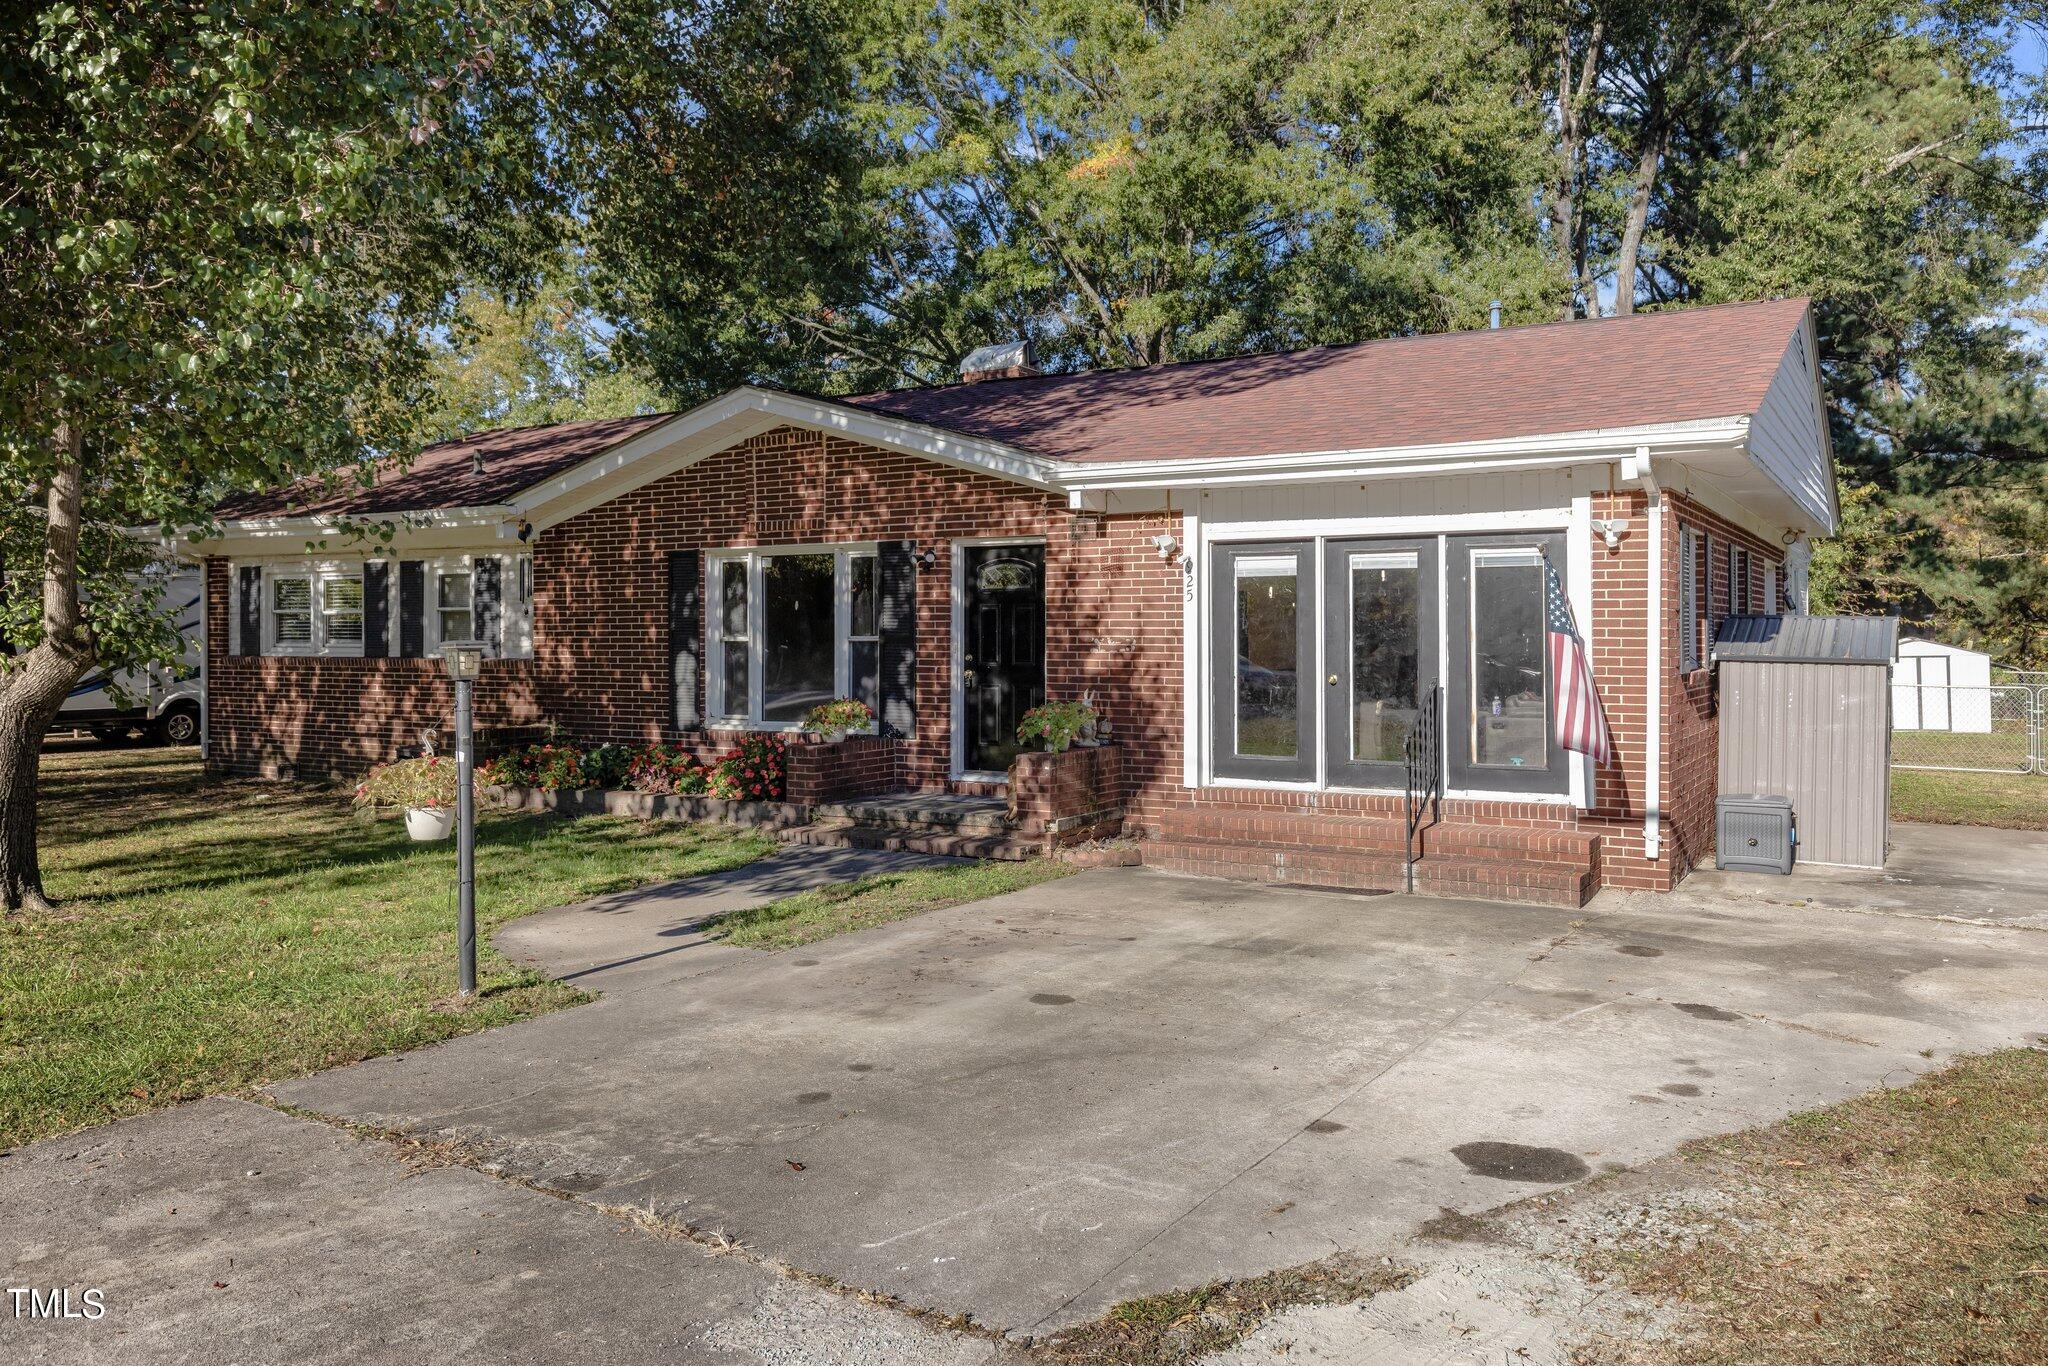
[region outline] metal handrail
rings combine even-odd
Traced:
[[[1406,785],[1404,793],[1405,839],[1405,885],[1409,894],[1415,891],[1415,865],[1418,860],[1417,835],[1423,824],[1425,809],[1432,824],[1438,815],[1443,791],[1443,766],[1441,760],[1441,689],[1432,686],[1423,697],[1421,710],[1404,739],[1403,747],[1406,764]]]

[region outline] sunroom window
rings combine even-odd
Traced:
[[[707,556],[707,584],[714,611],[707,625],[708,690],[713,716],[724,723],[794,730],[815,705],[841,697],[858,697],[875,707],[878,675],[878,578],[874,553],[866,548],[806,547],[783,550],[737,552]]]

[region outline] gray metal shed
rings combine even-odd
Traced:
[[[1719,793],[1783,796],[1793,804],[1799,861],[1852,866],[1882,867],[1888,842],[1891,665],[1896,657],[1899,624],[1896,617],[1735,616],[1723,620],[1711,655],[1719,674],[1720,714]]]

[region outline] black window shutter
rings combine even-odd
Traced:
[[[670,551],[667,558],[668,627],[669,631],[671,714],[676,730],[692,729],[701,723],[701,713],[697,702],[703,642],[699,579],[700,554],[695,550]]]
[[[400,561],[399,568],[399,653],[402,657],[418,657],[424,654],[425,567],[422,561]]]
[[[368,657],[383,657],[389,654],[389,601],[388,597],[389,565],[384,561],[366,561],[363,567],[363,656]]]
[[[473,608],[473,628],[476,639],[486,643],[486,657],[496,657],[502,653],[501,628],[501,562],[497,556],[477,556],[472,560]]]
[[[904,739],[914,734],[916,707],[915,689],[917,572],[912,541],[881,542],[878,548],[879,595],[880,727],[882,735]]]
[[[262,569],[257,566],[244,566],[239,571],[239,612],[240,634],[236,654],[243,656],[255,656],[261,654],[262,640]]]

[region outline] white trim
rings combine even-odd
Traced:
[[[1592,462],[1655,445],[1659,456],[1738,450],[1749,434],[1747,415],[1712,420],[1458,442],[1301,452],[1287,451],[1239,457],[1212,457],[1149,461],[1086,462],[1067,465],[1058,475],[1061,486],[1071,491],[1171,486],[1201,487],[1324,479],[1366,479],[1565,466]]]
[[[1184,597],[1182,621],[1184,758],[1182,779],[1185,787],[1312,793],[1398,794],[1400,789],[1353,788],[1328,783],[1324,707],[1316,706],[1316,777],[1306,781],[1280,781],[1215,775],[1209,660],[1213,642],[1212,612],[1205,610],[1215,590],[1211,548],[1239,543],[1285,540],[1310,542],[1309,558],[1318,588],[1318,613],[1314,624],[1317,695],[1327,667],[1322,574],[1328,541],[1388,537],[1434,540],[1436,545],[1438,685],[1448,687],[1451,653],[1446,605],[1449,575],[1448,539],[1457,535],[1533,532],[1566,536],[1569,596],[1589,648],[1593,647],[1590,500],[1581,494],[1568,507],[1483,513],[1216,523],[1189,513],[1184,517],[1184,543],[1194,557],[1193,592]],[[1558,794],[1445,788],[1446,799],[1544,804],[1583,810],[1591,806],[1590,760],[1567,765],[1567,790]],[[1448,767],[1449,745],[1442,756]]]
[[[1575,494],[1566,535],[1567,597],[1589,658],[1593,658],[1598,644],[1597,623],[1594,612],[1593,569],[1596,542],[1591,526],[1591,494]],[[1568,796],[1573,805],[1581,809],[1591,808],[1597,787],[1595,768],[1589,756],[1567,752]]]
[[[1189,790],[1198,786],[1205,764],[1206,729],[1201,720],[1201,663],[1207,656],[1207,640],[1201,625],[1203,616],[1199,569],[1203,552],[1201,523],[1198,514],[1191,510],[1183,514],[1181,542],[1183,659],[1182,785]]]
[[[833,401],[742,385],[516,494],[506,510],[512,519],[523,517],[542,530],[776,427],[796,426],[884,448],[909,452],[948,465],[991,474],[1048,490],[1055,490],[1061,462],[1011,446]]]
[[[1643,832],[1643,856],[1654,863],[1661,855],[1661,804],[1663,713],[1662,707],[1664,602],[1663,592],[1665,500],[1646,447],[1638,456],[1640,481],[1647,497],[1649,524],[1648,589],[1649,636],[1646,660],[1646,707],[1645,806]]]
[[[965,768],[964,608],[965,604],[965,549],[972,547],[1007,546],[1047,546],[1044,536],[971,536],[957,538],[952,542],[949,591],[949,655],[948,659],[950,730],[948,774],[952,780],[1005,783],[1007,775]]]
[[[830,555],[833,559],[833,699],[852,696],[851,657],[851,557],[879,555],[876,542],[842,542],[753,546],[706,549],[701,558],[705,600],[700,622],[705,703],[699,729],[797,733],[803,731],[801,720],[765,720],[765,560],[798,555]],[[733,563],[744,564],[747,584],[747,627],[744,637],[748,658],[747,715],[732,715],[724,708],[724,608],[721,566]],[[873,727],[851,733],[875,734]]]
[[[353,579],[360,588],[364,575],[362,559],[303,558],[251,563],[259,570],[258,587],[259,598],[257,655],[266,657],[289,658],[358,658],[364,656],[364,639],[337,642],[329,641],[329,618],[336,614],[326,606],[326,584]],[[308,586],[307,617],[309,638],[303,642],[281,642],[277,639],[274,584],[288,580],[304,580]],[[363,616],[362,605],[357,606],[357,616]]]

